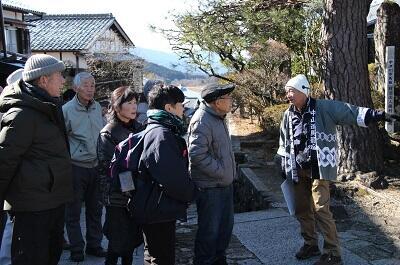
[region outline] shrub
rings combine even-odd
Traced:
[[[250,54],[249,67],[241,72],[231,75],[230,78],[234,79],[237,86],[233,93],[235,104],[242,107],[242,111],[247,111],[250,116],[261,119],[265,108],[275,104],[280,103],[284,100],[285,96],[284,86],[289,77],[290,53],[288,49],[284,44],[271,40],[251,48]]]
[[[378,68],[376,64],[372,63],[368,64],[368,70],[370,83],[371,91],[378,90],[378,78],[377,74],[378,72]]]
[[[278,136],[279,134],[279,130],[284,111],[289,107],[289,104],[278,104],[280,105],[275,105],[265,108],[260,122],[260,127],[271,136]]]
[[[373,103],[373,105],[375,109],[379,109],[384,110],[385,108],[385,98],[384,94],[380,91],[373,89],[371,91],[371,95]]]

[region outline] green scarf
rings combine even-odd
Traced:
[[[183,120],[177,116],[171,113],[164,110],[155,109],[151,109],[147,111],[147,117],[151,120],[157,121],[168,128],[173,131],[176,135],[181,136],[185,135],[186,131]]]

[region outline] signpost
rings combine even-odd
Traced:
[[[394,113],[395,111],[395,103],[394,105],[395,100],[394,96],[395,78],[394,74],[395,62],[395,46],[387,46],[386,49],[386,58],[385,63],[386,67],[385,80],[385,112],[390,113]],[[385,124],[385,128],[389,133],[393,133],[395,130],[394,126],[394,122],[386,122]]]

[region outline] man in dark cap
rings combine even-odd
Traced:
[[[232,233],[233,225],[233,190],[232,183],[236,173],[236,167],[229,133],[226,122],[226,114],[230,112],[232,107],[232,98],[231,94],[235,86],[232,84],[221,86],[217,84],[212,84],[205,86],[201,93],[203,100],[191,120],[189,127],[189,154],[191,177],[196,184],[201,190],[200,194],[196,202],[198,215],[198,229],[195,241],[195,250],[194,265],[227,264],[226,259],[226,250],[229,244]]]

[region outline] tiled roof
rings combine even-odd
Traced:
[[[113,15],[111,14],[80,14],[58,15],[44,15],[42,19],[30,22],[35,26],[30,27],[31,37],[31,47],[32,51],[78,51],[88,49],[100,35],[113,25],[117,27],[119,33],[130,45],[134,45],[116,21]]]
[[[10,10],[20,11],[20,12],[29,14],[30,13],[38,15],[44,14],[44,12],[40,12],[32,9],[23,4],[18,1],[14,0],[2,0],[2,5],[3,9]]]

